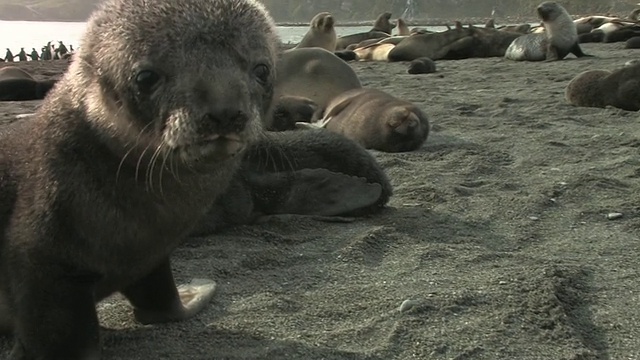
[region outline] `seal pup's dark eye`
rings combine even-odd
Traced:
[[[157,72],[150,70],[140,70],[136,75],[135,80],[136,84],[140,90],[140,91],[145,92],[150,92],[154,86],[160,81],[161,77]]]
[[[264,64],[260,64],[256,66],[255,66],[253,70],[253,74],[255,75],[257,79],[262,85],[266,85],[268,83],[270,75],[270,71],[268,66]]]

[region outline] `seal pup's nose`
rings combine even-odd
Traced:
[[[200,130],[199,132],[206,136],[215,135],[223,136],[231,134],[237,134],[243,131],[248,123],[249,117],[245,112],[236,108],[227,107],[217,110],[211,111],[205,114],[203,120],[200,125]]]

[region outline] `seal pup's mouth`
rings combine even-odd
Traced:
[[[212,134],[187,144],[182,145],[175,149],[178,153],[181,159],[187,162],[220,162],[234,157],[241,153],[246,148],[246,143],[239,134],[232,133],[223,135],[217,134]]]

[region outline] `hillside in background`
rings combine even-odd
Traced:
[[[494,5],[503,16],[535,17],[535,8],[542,0],[345,0],[261,0],[266,5],[277,22],[307,22],[319,11],[331,11],[339,22],[370,20],[375,19],[380,12],[391,11],[396,17],[403,16],[418,19],[478,17],[488,18]],[[0,0],[0,20],[67,21],[84,21],[101,0]],[[566,0],[560,1],[572,14],[598,13],[602,14],[609,12],[624,15],[631,10],[638,0],[615,1],[609,0]]]
[[[84,21],[100,1],[98,0],[0,0],[0,20],[50,21]]]

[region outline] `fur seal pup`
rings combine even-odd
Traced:
[[[397,35],[400,36],[407,36],[411,35],[411,31],[406,23],[403,18],[398,18],[397,21]]]
[[[330,131],[341,134],[357,142],[365,148],[388,152],[404,152],[414,150],[422,146],[429,134],[429,124],[427,116],[420,108],[409,102],[396,98],[385,92],[375,89],[355,89],[344,92],[332,99],[326,107],[320,109],[314,114],[315,126],[324,127]]]
[[[311,21],[309,29],[299,44],[294,48],[316,47],[320,47],[332,52],[336,50],[337,37],[334,26],[334,18],[329,12],[320,12]]]
[[[435,62],[431,59],[427,57],[423,57],[414,60],[410,62],[409,67],[407,71],[410,74],[425,74],[432,73],[436,72],[436,66]]]
[[[379,31],[391,35],[392,31],[395,26],[395,25],[390,22],[390,21],[392,14],[389,12],[384,12],[378,16],[374,24],[372,29],[369,31],[372,32]]]
[[[585,71],[579,74],[570,81],[565,90],[565,98],[569,104],[584,107],[602,107],[611,106],[625,110],[632,111],[636,111],[640,110],[640,63],[625,66],[612,72],[605,70],[591,70]]]
[[[577,57],[591,56],[583,53],[579,45],[576,25],[565,8],[555,2],[548,1],[540,4],[537,8],[538,14],[544,25],[545,32],[537,34],[529,34],[516,38],[507,49],[505,54],[505,58],[517,61],[548,61],[561,60],[571,52]]]
[[[629,38],[625,43],[625,48],[632,49],[636,49],[640,48],[640,36],[634,36],[636,37]]]
[[[275,82],[275,90],[276,98],[285,95],[301,96],[311,100],[320,107],[324,107],[331,98],[347,90],[362,87],[359,79],[352,67],[333,53],[321,48],[300,48],[284,52],[277,62],[277,76]]]
[[[213,297],[215,282],[201,279],[177,289],[172,274],[169,256],[224,191],[239,167],[245,150],[260,137],[263,119],[271,106],[274,72],[279,42],[275,25],[263,6],[256,0],[107,0],[90,17],[75,60],[32,119],[15,122],[0,129],[1,215],[2,233],[0,241],[0,328],[11,329],[16,342],[9,359],[100,359],[99,328],[94,303],[118,290],[131,302],[136,319],[144,324],[183,320],[196,315]]]
[[[295,130],[296,128],[295,124],[298,122],[310,122],[314,113],[317,109],[317,104],[310,99],[299,96],[285,95],[277,99],[272,111],[272,120],[268,124],[266,128],[271,131],[280,131]]]

